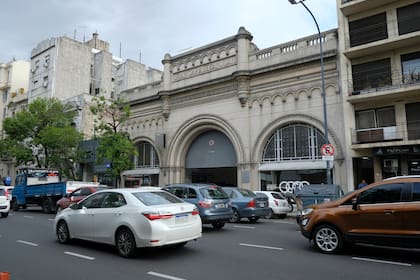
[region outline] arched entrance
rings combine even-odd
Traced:
[[[270,189],[278,186],[282,182],[298,181],[312,183],[326,183],[326,171],[325,173],[326,163],[322,159],[320,151],[321,146],[326,142],[322,132],[312,125],[303,123],[291,123],[277,129],[271,136],[265,146],[260,167],[261,189]]]
[[[214,183],[220,185],[237,185],[237,158],[234,147],[228,137],[220,131],[212,130],[198,135],[191,144],[188,150],[185,161],[186,173],[186,181],[193,183]]]

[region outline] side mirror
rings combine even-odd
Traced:
[[[359,209],[358,204],[357,197],[354,197],[352,200],[352,208],[353,210],[357,210]]]

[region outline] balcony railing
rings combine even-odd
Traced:
[[[419,125],[415,125],[411,122],[411,124],[407,127],[407,123],[399,125],[393,126],[376,128],[364,129],[351,129],[352,144],[357,144],[374,143],[391,141],[410,140],[420,140],[420,121],[415,123],[419,123]]]
[[[349,96],[362,94],[366,94],[384,91],[386,90],[402,88],[407,87],[414,85],[420,85],[420,67],[408,74],[404,74],[395,71],[391,74],[391,78],[386,72],[382,77],[384,78],[380,79],[378,78],[379,74],[378,73],[372,74],[372,78],[369,78],[368,73],[365,77],[365,81],[362,86],[360,80],[357,86],[353,83],[353,79],[349,81]]]

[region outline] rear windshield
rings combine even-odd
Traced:
[[[226,193],[221,187],[214,186],[210,187],[201,188],[200,192],[205,198],[212,199],[228,199],[228,195]]]
[[[165,191],[156,191],[152,192],[136,192],[132,194],[146,206],[159,205],[177,203],[183,203],[184,201],[173,195]]]
[[[256,197],[256,194],[250,190],[246,189],[238,189],[239,192],[245,197]]]
[[[278,193],[274,193],[276,192],[270,194],[276,199],[285,199],[285,198],[282,194]]]

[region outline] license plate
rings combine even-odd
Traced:
[[[180,215],[176,215],[175,218],[175,223],[182,223],[187,221],[188,219],[188,214],[178,214]]]
[[[226,208],[226,205],[223,203],[218,203],[220,204],[215,204],[215,208],[219,208],[218,209],[222,208]]]

